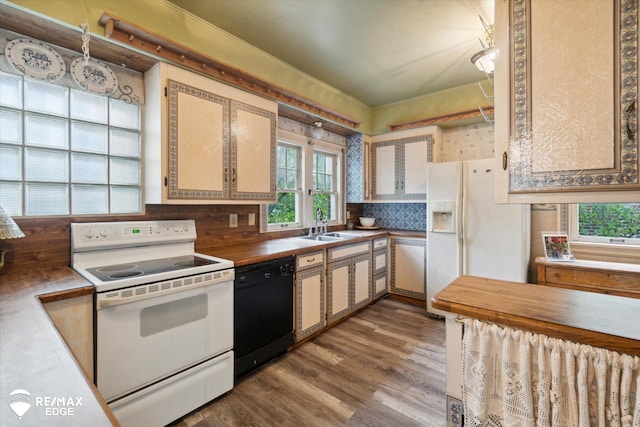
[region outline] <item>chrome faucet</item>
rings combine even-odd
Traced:
[[[309,237],[320,234],[323,234],[327,232],[327,221],[323,221],[323,214],[321,208],[318,207],[316,210],[314,225],[309,227],[309,233],[308,235]],[[318,227],[318,223],[319,221],[321,225],[320,232],[319,231]],[[322,232],[323,227],[324,228],[324,232]]]

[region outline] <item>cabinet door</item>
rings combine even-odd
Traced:
[[[392,293],[403,295],[422,300],[426,300],[425,290],[426,266],[426,239],[413,239],[391,238],[391,268],[390,291]]]
[[[387,271],[387,252],[386,248],[382,250],[375,251],[373,257],[374,269],[374,274],[378,274]]]
[[[371,283],[372,277],[371,258],[368,253],[367,255],[356,257],[352,260],[352,273],[353,299],[352,309],[356,309],[368,305],[371,301]]]
[[[387,293],[387,272],[385,272],[378,274],[373,278],[372,287],[372,299],[375,300],[383,296]]]
[[[396,153],[397,145],[394,141],[377,143],[372,145],[372,193],[371,197],[375,200],[394,199],[398,197],[399,186],[398,171],[398,163],[396,159]]]
[[[326,324],[325,307],[324,267],[318,267],[296,273],[296,342],[304,338],[323,328]]]
[[[94,381],[94,365],[93,352],[94,348],[93,335],[93,318],[94,314],[93,303],[93,294],[76,297],[45,303],[44,307],[60,334],[63,338],[74,356],[90,380]]]
[[[276,137],[276,114],[272,112],[251,105],[231,100],[231,197],[235,199],[272,201],[276,199],[276,169],[275,165],[277,144]]]
[[[329,323],[333,322],[345,316],[351,311],[350,302],[350,273],[351,259],[340,261],[328,264],[327,269],[327,284],[328,288],[327,295],[327,318]]]
[[[229,147],[229,100],[195,87],[168,79],[168,199],[227,199],[229,195],[228,165]]]
[[[412,139],[402,144],[402,175],[400,181],[400,186],[401,198],[406,199],[426,199],[426,184],[427,176],[428,150],[431,144],[431,137],[429,136],[421,140]]]
[[[604,201],[608,198],[614,201],[624,201],[626,197],[610,193],[619,190],[638,190],[637,95],[638,91],[637,74],[638,47],[637,26],[637,5],[628,8],[621,0],[567,0],[560,2],[541,0],[528,0],[509,2],[496,2],[496,43],[501,53],[496,68],[496,151],[503,170],[498,181],[499,201],[514,201],[553,202],[562,200],[552,195],[571,193],[564,201]]]

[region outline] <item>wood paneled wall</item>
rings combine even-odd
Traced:
[[[27,236],[20,239],[0,240],[0,249],[10,249],[5,258],[5,265],[0,274],[53,267],[69,266],[71,254],[70,241],[70,223],[76,222],[125,221],[192,219],[196,221],[197,234],[196,251],[221,247],[233,243],[246,243],[305,234],[302,230],[273,233],[259,233],[260,212],[259,205],[199,205],[193,206],[147,205],[145,215],[106,217],[97,216],[85,217],[16,218],[16,222]],[[238,228],[228,228],[229,215],[233,213],[238,214]],[[256,213],[256,225],[248,226],[248,213]]]

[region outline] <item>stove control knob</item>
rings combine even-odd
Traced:
[[[90,239],[94,237],[94,230],[91,228],[86,228],[84,234],[85,237]]]
[[[107,237],[109,233],[107,228],[102,228],[99,233],[100,235],[100,237],[105,238]]]
[[[179,233],[180,232],[180,228],[179,226],[175,226],[174,225],[173,230],[175,233]]]

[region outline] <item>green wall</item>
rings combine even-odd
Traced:
[[[77,27],[87,19],[92,33],[103,35],[104,29],[98,22],[104,11],[184,45],[229,65],[243,70],[273,84],[294,92],[325,106],[361,121],[359,131],[371,135],[388,132],[388,124],[474,108],[487,103],[478,101],[482,95],[476,84],[474,89],[466,86],[415,98],[393,104],[372,109],[363,103],[232,36],[212,25],[182,10],[165,0],[10,0],[10,2]]]

